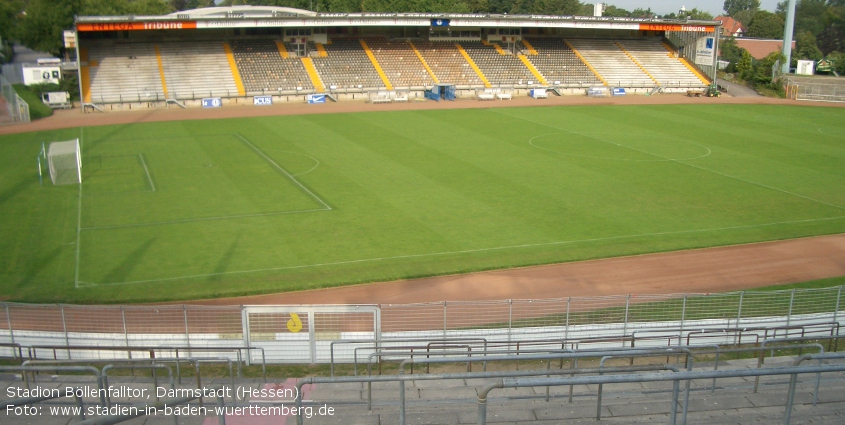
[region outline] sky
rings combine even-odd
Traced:
[[[637,8],[641,8],[645,9],[650,8],[654,12],[658,14],[665,14],[679,11],[683,5],[689,10],[695,8],[706,11],[716,16],[722,14],[723,10],[724,0],[602,0],[582,0],[582,3],[594,3],[601,2],[631,11]],[[780,0],[761,0],[761,9],[773,12]]]

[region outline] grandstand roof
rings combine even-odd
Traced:
[[[713,32],[720,22],[714,21],[698,21],[630,18],[543,15],[454,14],[446,13],[319,13],[295,8],[263,6],[231,6],[205,8],[183,11],[167,15],[149,16],[80,16],[76,18],[77,30],[81,32],[90,31],[110,31],[180,29],[282,27],[320,27],[324,26],[341,27],[379,26],[422,27],[512,27],[602,29],[701,32]]]
[[[233,15],[240,15],[243,17],[266,17],[289,16],[314,16],[318,13],[312,11],[287,7],[267,6],[236,5],[232,6],[209,7],[175,12],[165,16],[179,17],[177,15],[189,15],[192,17],[222,17],[227,18]]]

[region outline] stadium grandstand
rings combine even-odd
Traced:
[[[325,94],[331,100],[373,99],[372,92],[383,93],[386,99],[394,98],[397,89],[410,98],[420,98],[435,85],[451,87],[457,97],[472,97],[480,90],[504,90],[515,95],[527,95],[531,89],[544,88],[557,95],[585,95],[590,87],[622,88],[631,93],[698,91],[712,82],[715,70],[719,22],[568,16],[411,13],[321,13],[282,7],[234,6],[197,9],[161,16],[79,16],[76,21],[80,90],[84,104],[98,110],[150,108],[176,104],[185,107],[212,103],[216,106],[259,103],[256,96],[267,102],[305,101],[309,95]]]

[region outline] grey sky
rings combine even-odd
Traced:
[[[649,8],[657,14],[664,14],[672,12],[677,12],[683,5],[688,9],[697,8],[708,12],[716,16],[723,12],[724,0],[602,0],[582,0],[582,3],[594,3],[601,2],[631,11],[637,8]],[[779,0],[761,0],[761,9],[769,11],[774,11]]]

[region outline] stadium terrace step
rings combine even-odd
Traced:
[[[717,380],[716,392],[711,392],[712,380],[692,381],[687,424],[763,424],[783,422],[785,401],[789,380],[786,375],[762,378],[758,391],[753,393],[754,379],[728,378]],[[487,421],[491,424],[539,425],[595,421],[598,399],[598,385],[573,386],[572,402],[569,402],[569,386],[549,387],[550,401],[545,401],[546,387],[508,388],[491,391],[488,401]],[[303,386],[304,406],[311,407],[312,416],[303,420],[306,425],[335,424],[378,425],[399,423],[398,382],[374,383],[372,411],[367,408],[367,385],[360,383],[311,384]],[[489,383],[491,379],[457,379],[453,380],[414,380],[406,382],[406,424],[477,424],[477,390]],[[672,403],[672,384],[668,382],[604,384],[602,396],[601,423],[630,425],[637,424],[668,423]],[[845,423],[845,373],[822,375],[817,406],[812,406],[816,375],[806,374],[799,377],[792,417],[792,424],[822,424]],[[247,400],[226,400],[226,406],[295,406],[291,399],[297,380],[293,379],[267,383],[252,379],[237,379],[235,386],[249,388],[254,396]],[[260,416],[242,413],[225,417],[227,425],[256,424],[294,425],[296,421],[293,416]],[[40,376],[33,383],[45,388],[95,385],[94,378],[83,376]],[[15,424],[49,425],[73,423],[77,420],[68,415],[48,415],[34,420],[16,420]],[[150,378],[114,377],[109,380],[110,385],[152,389],[155,385]],[[719,370],[756,368],[756,359],[720,361]],[[187,416],[179,418],[178,424],[197,425],[218,424],[217,416]],[[159,415],[136,419],[127,424],[173,424],[173,417]],[[767,367],[784,366],[794,361],[791,357],[767,358]],[[13,387],[25,385],[17,376],[6,374],[0,384]],[[205,379],[203,385],[231,385],[229,378]],[[314,412],[322,406],[332,407],[334,415],[319,415]],[[712,370],[713,364],[703,364],[695,370]],[[183,379],[182,388],[192,388],[193,381]],[[114,398],[115,403],[127,403],[133,400]],[[86,405],[95,404],[97,399],[85,398]],[[46,402],[39,404],[48,408],[59,404]],[[206,399],[207,406],[217,402]],[[159,386],[165,385],[159,377]]]

